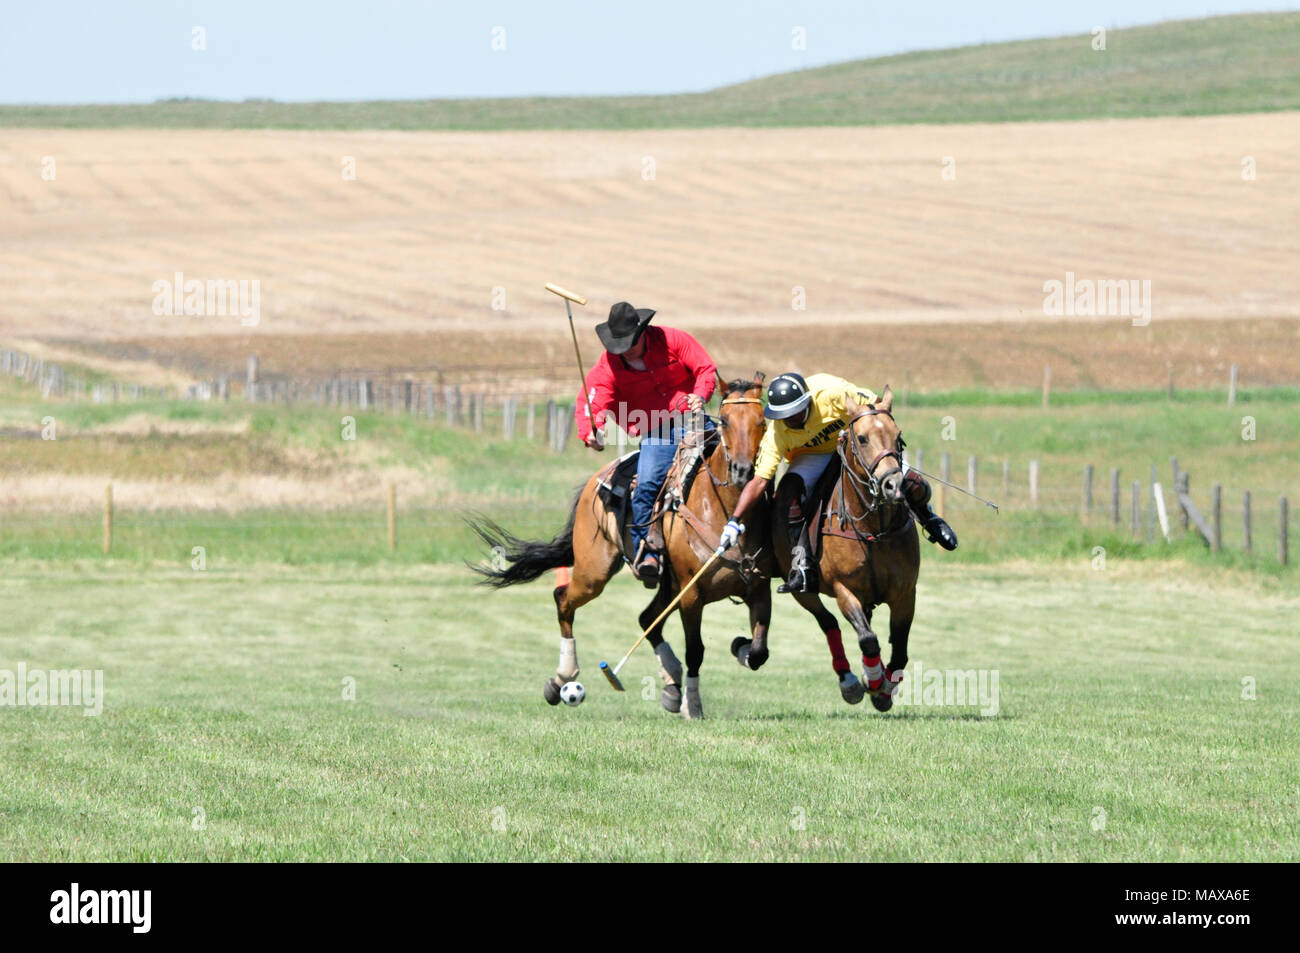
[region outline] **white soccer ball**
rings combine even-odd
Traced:
[[[559,692],[561,700],[568,706],[578,706],[585,700],[585,687],[580,683],[575,681],[566,683],[561,687]]]

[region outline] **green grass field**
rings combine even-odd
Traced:
[[[756,674],[738,668],[727,647],[744,630],[744,610],[724,603],[706,613],[705,723],[667,716],[641,681],[655,672],[648,652],[623,670],[629,693],[613,695],[595,669],[625,652],[647,594],[624,575],[578,617],[579,654],[590,698],[577,710],[547,708],[539,688],[556,663],[557,635],[547,581],[497,594],[474,587],[458,560],[483,556],[459,521],[466,509],[483,510],[525,535],[548,536],[562,524],[570,489],[602,459],[573,447],[563,453],[396,416],[357,414],[357,443],[339,441],[339,410],[156,401],[105,405],[41,402],[29,389],[1,382],[0,428],[11,451],[0,458],[0,480],[100,479],[168,481],[355,472],[379,486],[393,467],[406,474],[397,553],[387,551],[382,505],[118,509],[111,557],[101,555],[98,497],[81,509],[29,509],[10,499],[0,515],[0,589],[8,614],[0,633],[0,669],[102,669],[105,711],[0,707],[0,860],[611,859],[680,860],[1300,860],[1300,605],[1294,569],[1274,559],[1275,496],[1296,491],[1300,417],[1293,389],[1248,390],[1231,409],[1220,394],[1062,394],[1048,412],[1020,393],[919,394],[897,417],[932,472],[945,450],[961,483],[968,453],[980,456],[979,488],[1003,503],[1001,516],[949,493],[949,513],[964,542],[953,555],[926,546],[910,671],[997,671],[998,715],[983,718],[977,706],[906,705],[886,715],[841,702],[816,625],[785,598],[777,599],[771,663]],[[1129,538],[1127,484],[1173,455],[1193,474],[1193,494],[1205,502],[1212,481],[1225,484],[1225,553],[1212,555],[1191,535],[1153,544]],[[1256,552],[1242,554],[1236,504],[1242,487],[1256,492]],[[1109,466],[1121,467],[1125,490],[1119,531],[1106,515]],[[1095,464],[1098,510],[1087,523],[1079,516],[1082,465]],[[1042,464],[1043,503],[1029,507],[1024,479],[1030,458]],[[58,421],[58,440],[39,439],[45,415]],[[1242,417],[1255,418],[1258,439],[1242,440]],[[206,548],[206,570],[190,569],[195,545]],[[1012,462],[1011,492],[1001,489],[1001,461]],[[670,620],[668,634],[682,654],[680,627]],[[355,679],[355,700],[343,700],[344,679]]]
[[[1072,36],[909,53],[781,74],[701,93],[651,96],[383,101],[340,103],[227,102],[175,100],[140,105],[0,106],[0,127],[124,127],[462,130],[841,125],[1057,120],[1276,111],[1300,108],[1300,14],[1245,14],[1108,31],[1105,52],[1093,51],[1090,22]]]
[[[623,670],[629,693],[617,696],[600,680],[595,663],[625,651],[646,593],[624,576],[578,618],[579,654],[589,695],[580,709],[550,708],[541,700],[540,681],[554,668],[557,639],[547,584],[490,594],[471,588],[463,571],[443,567],[301,568],[261,565],[202,573],[114,564],[9,564],[0,580],[7,613],[0,668],[102,668],[106,701],[99,718],[68,708],[0,709],[0,860],[1126,860],[1300,860],[1300,598],[1259,588],[1246,573],[1211,577],[1181,566],[1111,560],[1105,571],[1060,564],[957,565],[934,559],[924,569],[910,668],[997,670],[1000,712],[983,718],[975,707],[908,706],[885,715],[841,702],[816,625],[783,597],[776,602],[771,663],[756,674],[734,664],[726,647],[743,626],[743,609],[723,603],[705,613],[704,722],[684,722],[641,695],[653,661],[643,652]],[[355,679],[355,701],[342,699],[346,678]],[[1245,678],[1254,679],[1255,699],[1242,698]],[[680,627],[667,629],[681,654]]]

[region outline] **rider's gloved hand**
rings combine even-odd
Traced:
[[[588,447],[599,452],[603,450],[605,446],[603,433],[594,430],[585,442]]]
[[[720,542],[717,552],[722,553],[736,545],[740,537],[744,532],[744,526],[734,520],[730,520],[726,525],[720,537]]]

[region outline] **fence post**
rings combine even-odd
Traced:
[[[390,551],[396,551],[396,489],[394,483],[389,483],[387,489],[387,527],[388,547]]]
[[[1120,521],[1120,493],[1119,474],[1120,472],[1118,468],[1112,468],[1110,475],[1110,488],[1111,498],[1110,509],[1112,526],[1117,529]]]
[[[1153,483],[1153,493],[1155,501],[1156,514],[1160,530],[1163,537],[1166,542],[1170,542],[1169,522],[1162,488],[1160,482]]]
[[[526,438],[530,441],[535,440],[535,404],[531,399],[527,407],[526,422]]]
[[[1044,365],[1042,392],[1042,406],[1044,409],[1048,408],[1050,399],[1051,379],[1051,369],[1050,365]]]
[[[503,433],[506,440],[513,440],[515,428],[515,411],[518,398],[513,395],[506,397],[503,403]]]
[[[256,402],[256,386],[258,382],[258,358],[255,354],[249,356],[247,360],[247,368],[245,394],[246,400],[252,402]]]
[[[977,494],[977,460],[976,456],[972,455],[968,458],[968,491],[972,494]]]
[[[1141,521],[1140,516],[1141,486],[1140,481],[1134,480],[1132,484],[1131,519],[1131,526],[1132,536],[1134,540],[1140,540],[1141,536]]]
[[[1243,496],[1243,548],[1246,553],[1251,553],[1253,548],[1252,531],[1251,494],[1249,490],[1245,490]]]
[[[1031,460],[1029,464],[1029,486],[1031,506],[1037,507],[1039,503],[1039,465],[1037,460]]]
[[[1228,397],[1228,406],[1235,405],[1237,397],[1238,377],[1238,364],[1232,363],[1230,370],[1230,375]]]
[[[1180,470],[1179,475],[1180,484],[1177,487],[1178,494],[1183,495],[1190,496],[1190,476],[1188,472]],[[1185,534],[1189,529],[1189,514],[1185,508],[1180,507],[1180,525],[1181,529]]]
[[[918,447],[915,451],[915,459],[914,468],[923,471],[923,448]]]
[[[1280,564],[1286,565],[1288,561],[1288,512],[1289,508],[1286,496],[1279,498],[1278,545],[1278,559]]]
[[[1084,475],[1083,500],[1083,517],[1084,521],[1089,521],[1093,507],[1093,483],[1094,465],[1090,463],[1085,466]]]
[[[941,471],[940,476],[943,481],[951,482],[951,454],[945,451],[941,456]]]
[[[1147,542],[1154,542],[1156,529],[1156,514],[1155,497],[1158,474],[1156,466],[1152,464],[1150,468],[1150,490],[1147,502]]]
[[[105,488],[105,493],[103,513],[103,554],[108,555],[111,551],[112,544],[113,500],[112,484],[108,483]]]
[[[1222,485],[1215,483],[1212,489],[1212,552],[1219,553],[1222,549]]]
[[[474,396],[474,428],[477,433],[482,433],[484,428],[484,415],[485,395],[481,393]]]

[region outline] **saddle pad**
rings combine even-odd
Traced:
[[[600,471],[597,477],[598,486],[597,492],[603,503],[615,512],[619,512],[630,497],[637,470],[639,450],[634,450],[613,461]]]

